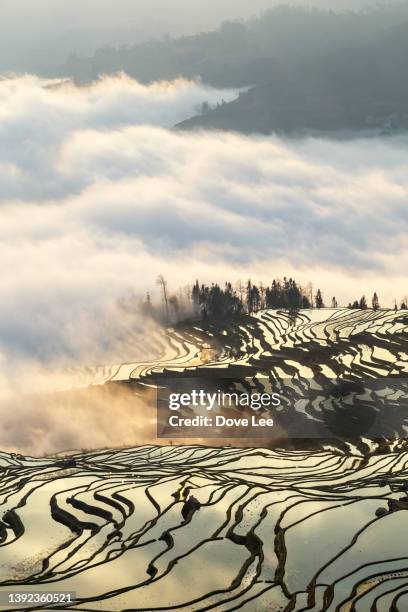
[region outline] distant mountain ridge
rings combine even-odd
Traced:
[[[203,99],[203,114],[182,122],[178,127],[185,129],[199,128],[226,129],[248,133],[293,132],[305,130],[331,131],[336,130],[404,129],[408,127],[408,84],[404,76],[408,58],[408,5],[399,5],[393,8],[381,8],[364,12],[335,13],[330,11],[284,7],[274,9],[246,23],[225,22],[219,30],[173,40],[153,41],[139,45],[100,49],[91,59],[72,56],[60,72],[81,81],[91,80],[101,75],[123,71],[142,82],[183,77],[198,78],[215,87],[230,87],[247,88],[236,101],[210,109]]]
[[[408,129],[408,84],[400,77],[403,73],[403,65],[408,59],[408,52],[400,64],[400,71],[394,68],[394,73],[374,62],[356,61],[352,71],[346,71],[344,65],[338,65],[330,71],[319,70],[319,66],[305,66],[303,71],[295,71],[289,76],[276,76],[271,82],[257,86],[241,94],[236,100],[209,110],[204,114],[183,121],[177,127],[181,129],[213,129],[232,130],[245,133],[290,133],[314,130],[318,132],[337,131],[381,131],[385,133]]]

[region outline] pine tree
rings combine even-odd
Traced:
[[[363,310],[367,309],[367,304],[365,296],[362,296],[359,303],[359,308]]]
[[[199,312],[200,308],[200,289],[198,279],[192,289],[192,295],[193,309],[196,316]]]
[[[252,285],[251,280],[248,280],[247,287],[246,299],[247,305],[247,310],[248,314],[252,314],[253,310],[254,310],[253,303],[253,298]]]
[[[277,309],[283,306],[282,291],[281,285],[279,281],[273,280],[269,295],[270,297],[270,308]]]
[[[376,292],[375,292],[372,299],[372,307],[374,311],[376,311],[378,310],[380,306],[379,305],[379,300]]]
[[[321,309],[319,308],[324,308],[324,303],[320,288],[319,290],[318,288],[315,298],[315,302],[316,308]]]
[[[255,284],[252,288],[252,304],[253,310],[255,313],[259,311],[261,303],[261,299],[260,292],[257,286]]]

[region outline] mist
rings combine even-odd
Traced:
[[[49,82],[33,76],[0,81],[0,260],[2,264],[2,298],[0,304],[0,352],[16,359],[38,359],[45,363],[66,358],[87,364],[135,357],[122,349],[128,327],[112,305],[126,294],[143,298],[148,290],[157,301],[156,276],[165,274],[171,292],[195,281],[264,280],[292,274],[302,283],[313,281],[344,305],[364,293],[378,292],[383,306],[405,295],[408,174],[407,137],[365,138],[343,141],[318,138],[288,139],[212,132],[180,133],[166,128],[204,99],[235,95],[181,80],[144,86],[124,76],[101,79],[88,87],[77,87],[69,82]],[[101,341],[100,325],[107,331]]]
[[[67,3],[61,0],[2,0],[0,7],[0,71],[51,73],[64,63],[70,53],[91,54],[98,48],[107,45],[133,44],[150,39],[159,39],[165,36],[181,36],[214,29],[224,20],[247,18],[274,6],[282,4],[290,4],[300,6],[314,6],[344,10],[376,5],[375,0],[255,0],[207,0],[205,6],[198,0],[108,0],[73,0]]]
[[[69,81],[52,81],[30,76],[0,80],[0,255],[2,270],[0,310],[0,412],[4,427],[2,446],[43,451],[67,447],[86,438],[95,446],[114,445],[134,440],[134,431],[125,424],[134,403],[126,404],[122,426],[109,427],[108,415],[113,403],[97,398],[89,409],[49,393],[73,386],[72,370],[86,366],[143,361],[154,357],[145,341],[157,332],[154,323],[141,317],[136,307],[124,311],[119,300],[137,304],[149,290],[156,305],[161,303],[156,277],[163,273],[170,293],[195,282],[264,281],[291,275],[304,285],[311,279],[329,301],[334,294],[340,305],[376,291],[383,307],[406,295],[408,166],[407,136],[345,140],[314,138],[291,139],[212,132],[181,133],[169,128],[205,100],[213,102],[237,94],[227,90],[219,91],[186,80],[143,85],[121,74],[80,88]],[[152,429],[152,415],[148,412],[145,434]],[[61,425],[72,415],[69,427]],[[41,393],[41,402],[32,396]]]

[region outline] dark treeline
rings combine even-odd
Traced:
[[[301,309],[321,308],[325,306],[322,294],[319,288],[314,295],[312,284],[303,287],[291,278],[283,278],[283,280],[273,280],[270,285],[256,284],[249,280],[245,283],[239,281],[234,285],[230,282],[225,282],[223,286],[216,283],[209,284],[200,284],[198,279],[194,285],[185,287],[174,294],[169,291],[167,282],[161,274],[157,280],[156,284],[159,288],[161,296],[161,305],[154,304],[149,292],[140,308],[142,314],[160,322],[174,322],[186,320],[192,317],[215,320],[238,317],[244,315],[250,315],[264,309],[280,309],[285,310],[294,315]],[[333,297],[332,305],[337,307],[337,301]]]
[[[323,297],[319,288],[314,297],[311,285],[304,290],[293,278],[284,278],[283,281],[273,280],[270,286],[264,286],[261,282],[258,286],[249,280],[245,286],[240,281],[235,288],[227,281],[223,287],[217,284],[207,285],[196,282],[192,290],[192,299],[194,314],[200,314],[204,319],[209,317],[217,319],[245,314],[252,314],[264,309],[283,309],[293,313],[299,310],[315,307],[320,308],[324,307]]]
[[[363,295],[360,299],[349,303],[348,306],[349,309],[360,309],[364,310],[368,308],[368,304],[365,296]],[[380,305],[378,296],[376,292],[373,295],[371,302],[371,308],[375,311],[380,310]],[[408,303],[406,296],[401,302],[399,306],[400,310],[407,310],[408,308],[407,301]],[[398,305],[396,300],[394,300],[394,310],[398,310]]]
[[[339,308],[337,297],[332,297],[326,305],[322,292],[318,287],[315,291],[311,282],[304,287],[294,279],[285,277],[281,280],[276,278],[269,286],[261,282],[257,284],[249,280],[245,283],[239,281],[233,285],[230,281],[222,285],[215,283],[209,284],[201,283],[197,280],[193,286],[186,286],[174,293],[169,290],[167,282],[161,274],[156,281],[161,297],[161,303],[154,305],[149,292],[139,309],[144,315],[161,323],[174,323],[188,320],[192,318],[201,318],[205,320],[219,320],[235,318],[254,314],[263,309],[286,310],[293,319],[301,309]],[[378,296],[375,291],[370,302],[364,296],[348,304],[348,309],[359,309],[364,310],[371,307],[375,312],[381,308]],[[404,297],[399,306],[394,299],[394,309],[408,310],[408,298]],[[128,309],[134,310],[134,298],[128,303]]]

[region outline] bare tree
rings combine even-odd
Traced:
[[[313,309],[314,305],[313,289],[313,285],[312,282],[309,282],[306,287],[305,292],[306,290],[306,294],[309,299],[310,304],[310,308]]]
[[[262,282],[262,281],[259,282],[260,300],[260,308],[263,309],[265,308],[265,294],[266,290]]]
[[[241,281],[242,280],[238,280],[236,284],[236,288],[238,293],[241,305],[242,307],[243,305],[244,288]]]
[[[166,314],[166,318],[167,324],[169,321],[169,307],[167,293],[167,280],[166,282],[163,276],[164,275],[159,275],[156,281],[156,284],[160,287],[161,287],[163,298],[165,305]]]

